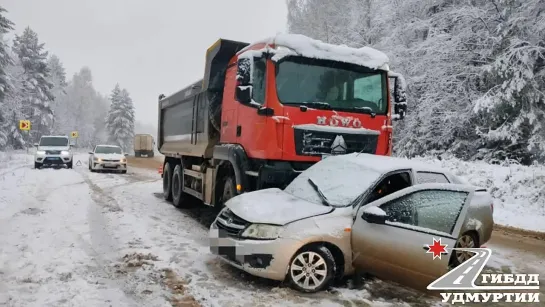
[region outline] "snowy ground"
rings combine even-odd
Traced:
[[[519,228],[532,231],[545,232],[545,166],[541,165],[532,166],[510,165],[493,165],[482,162],[466,162],[455,159],[442,159],[441,161],[429,158],[418,158],[429,163],[452,170],[455,174],[463,177],[471,183],[489,189],[495,199],[494,214],[494,219],[497,224]]]
[[[30,156],[21,154],[0,157],[0,306],[187,306],[427,306],[436,305],[437,299],[425,297],[420,293],[383,281],[367,281],[363,290],[353,290],[341,285],[328,292],[312,295],[301,295],[277,283],[251,277],[222,263],[208,252],[207,227],[214,214],[203,206],[181,211],[162,200],[160,178],[155,170],[132,168],[127,175],[90,173],[86,166],[87,155],[79,155],[75,158],[83,164],[70,169],[32,169]],[[491,268],[517,272],[545,272],[543,259],[540,255],[488,245],[496,251],[490,264]]]

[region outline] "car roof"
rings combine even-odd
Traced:
[[[430,166],[427,164],[419,161],[396,157],[359,153],[352,153],[343,155],[333,156],[327,159],[338,159],[340,163],[351,163],[359,165],[370,170],[384,174],[395,171],[406,169],[412,169],[416,171],[427,172],[435,172],[452,175],[449,171],[441,168]]]

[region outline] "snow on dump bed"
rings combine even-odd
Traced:
[[[388,66],[389,59],[386,54],[371,47],[353,48],[343,45],[333,45],[298,34],[279,34],[274,37],[269,38],[265,40],[257,42],[243,49],[239,53],[239,57],[260,56],[262,52],[268,52],[274,54],[272,61],[278,61],[287,56],[296,55],[312,58],[337,61],[359,65],[374,69],[388,70]],[[249,47],[259,43],[274,44],[277,48],[273,49],[267,46],[264,50],[248,50]]]

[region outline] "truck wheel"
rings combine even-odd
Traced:
[[[154,157],[154,152],[153,151],[149,153],[148,156],[148,157],[152,157],[150,158]]]
[[[234,178],[233,178],[229,176],[225,178],[225,179],[223,187],[223,190],[220,202],[222,208],[224,207],[226,202],[230,199],[236,196],[236,187]]]
[[[170,201],[172,200],[172,183],[171,185],[172,179],[172,169],[170,163],[166,162],[164,166],[163,173],[163,195],[165,200]]]
[[[41,163],[36,163],[35,161],[34,166],[35,169],[40,169],[42,165]]]
[[[141,156],[140,152],[135,152],[135,157],[140,157]]]
[[[183,174],[183,170],[182,165],[176,165],[173,172],[172,179],[172,191],[173,205],[178,208],[185,208],[186,194],[183,190],[184,183]]]

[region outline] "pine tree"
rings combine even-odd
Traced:
[[[3,37],[5,34],[9,33],[9,31],[14,29],[14,23],[2,15],[7,12],[4,8],[0,6],[0,105],[2,104],[5,94],[8,90],[9,86],[9,77],[6,72],[6,67],[12,63],[11,57],[8,52],[8,45],[4,42]],[[2,119],[2,114],[0,108],[0,122]]]
[[[117,144],[122,147],[124,151],[128,151],[131,147],[134,135],[134,126],[135,116],[133,103],[127,90],[125,89],[122,90],[117,83],[111,95],[111,102],[110,109],[107,116],[106,123],[109,135],[110,141]]]
[[[10,121],[7,114],[7,109],[5,103],[5,99],[7,92],[11,89],[11,84],[9,76],[7,72],[8,66],[13,64],[11,57],[8,51],[9,50],[8,46],[4,41],[3,36],[9,32],[9,31],[14,29],[14,23],[3,16],[6,11],[3,7],[0,6],[0,149],[6,148],[8,143],[8,129]]]
[[[67,85],[66,76],[65,70],[59,58],[55,55],[51,55],[48,60],[47,64],[50,71],[50,78],[49,80],[53,86],[51,92],[54,97],[54,100],[51,107],[55,115],[55,121],[53,126],[53,130],[56,133],[64,133],[63,128],[67,115],[67,107],[65,104],[66,89]]]
[[[51,102],[55,99],[51,91],[53,86],[48,80],[50,77],[50,72],[47,66],[47,60],[48,52],[44,50],[44,44],[39,42],[37,33],[27,27],[21,36],[16,35],[13,45],[13,49],[20,60],[24,71],[22,96],[24,97],[23,103],[25,108],[23,112],[27,119],[30,119],[32,124],[32,138],[35,142],[42,134],[49,134],[53,121],[53,112],[51,106]]]

